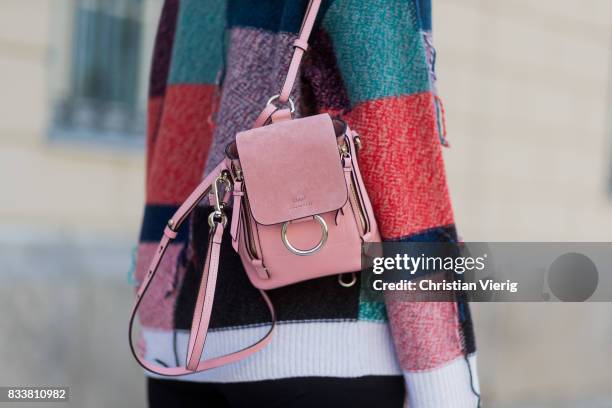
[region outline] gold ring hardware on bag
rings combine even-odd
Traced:
[[[353,139],[355,146],[357,151],[360,151],[362,148],[362,143],[361,139],[359,135],[355,135]]]
[[[236,182],[241,181],[239,182],[243,181],[242,169],[241,169],[239,165],[238,165],[234,162],[232,162],[231,167],[233,173],[234,181]]]
[[[349,158],[350,156],[347,144],[346,142],[339,146],[339,150],[342,158]]]
[[[229,177],[229,173],[227,171],[223,171],[215,180],[212,185],[212,188],[214,200],[214,210],[210,214],[208,218],[208,223],[211,228],[213,228],[215,224],[221,222],[225,228],[227,224],[228,220],[223,210],[227,203],[223,202],[223,196],[224,192],[232,191],[232,184]],[[221,183],[225,186],[225,190],[219,194],[219,183]]]
[[[325,244],[327,240],[328,236],[328,227],[324,219],[319,215],[314,215],[313,218],[318,222],[321,227],[322,234],[319,243],[310,249],[304,250],[299,249],[295,247],[288,241],[287,236],[287,231],[290,221],[285,222],[282,226],[281,235],[282,241],[287,249],[295,255],[304,256],[312,255],[321,249]]]
[[[275,101],[279,99],[280,95],[281,94],[277,94],[273,96],[267,101],[266,105],[270,105],[271,104]],[[294,113],[295,111],[295,105],[292,99],[288,97],[288,101],[290,109],[290,113]]]
[[[168,220],[167,225],[169,229],[176,232],[175,228],[174,221],[175,220],[172,219]]]
[[[353,273],[350,273],[351,277],[351,281],[345,282],[343,278],[346,274],[342,274],[338,275],[338,281],[340,285],[346,288],[352,287],[357,281],[357,277],[355,272],[351,272]]]
[[[226,228],[228,220],[227,217],[223,212],[218,212],[215,211],[211,212],[208,218],[208,223],[211,229],[212,228],[216,225],[215,224],[220,222],[224,225],[222,226]]]

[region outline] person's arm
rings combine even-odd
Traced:
[[[304,71],[311,81],[323,81],[314,88],[327,89],[334,95],[315,94],[320,110],[345,112],[344,118],[361,136],[364,146],[359,156],[360,165],[384,241],[456,241],[456,235],[444,168],[438,117],[428,42],[429,7],[426,0],[405,1],[365,2],[335,0],[323,16],[321,30],[313,47],[313,62],[328,71],[321,75],[316,69]],[[473,334],[468,304],[460,303],[425,303],[388,301],[386,306],[398,358],[406,380],[410,408],[435,407],[477,407],[479,400]],[[341,80],[337,90],[331,90],[334,70],[340,73]]]

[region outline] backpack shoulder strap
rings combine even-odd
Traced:
[[[256,120],[253,127],[259,127],[265,124],[273,113],[280,109],[272,103],[276,99],[281,107],[290,102],[293,111],[293,103],[289,98],[295,83],[302,58],[308,47],[308,40],[314,26],[319,9],[321,4],[321,0],[310,0],[308,4],[298,37],[293,43],[294,51],[280,94],[273,96],[268,102],[265,109],[260,114]]]

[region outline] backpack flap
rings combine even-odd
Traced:
[[[337,210],[347,202],[348,194],[332,119],[327,113],[314,116],[279,122],[270,125],[241,132],[236,135],[237,149],[251,211],[254,219],[261,225],[272,225]]]

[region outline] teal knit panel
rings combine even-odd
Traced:
[[[169,84],[217,84],[223,66],[226,20],[226,0],[181,0],[178,21],[177,29],[173,51]]]
[[[414,94],[430,90],[425,50],[419,27],[414,1],[398,0],[366,1],[358,0],[335,0],[328,9],[323,20],[323,28],[330,34],[337,56],[337,60],[352,106],[365,101],[381,98]]]

